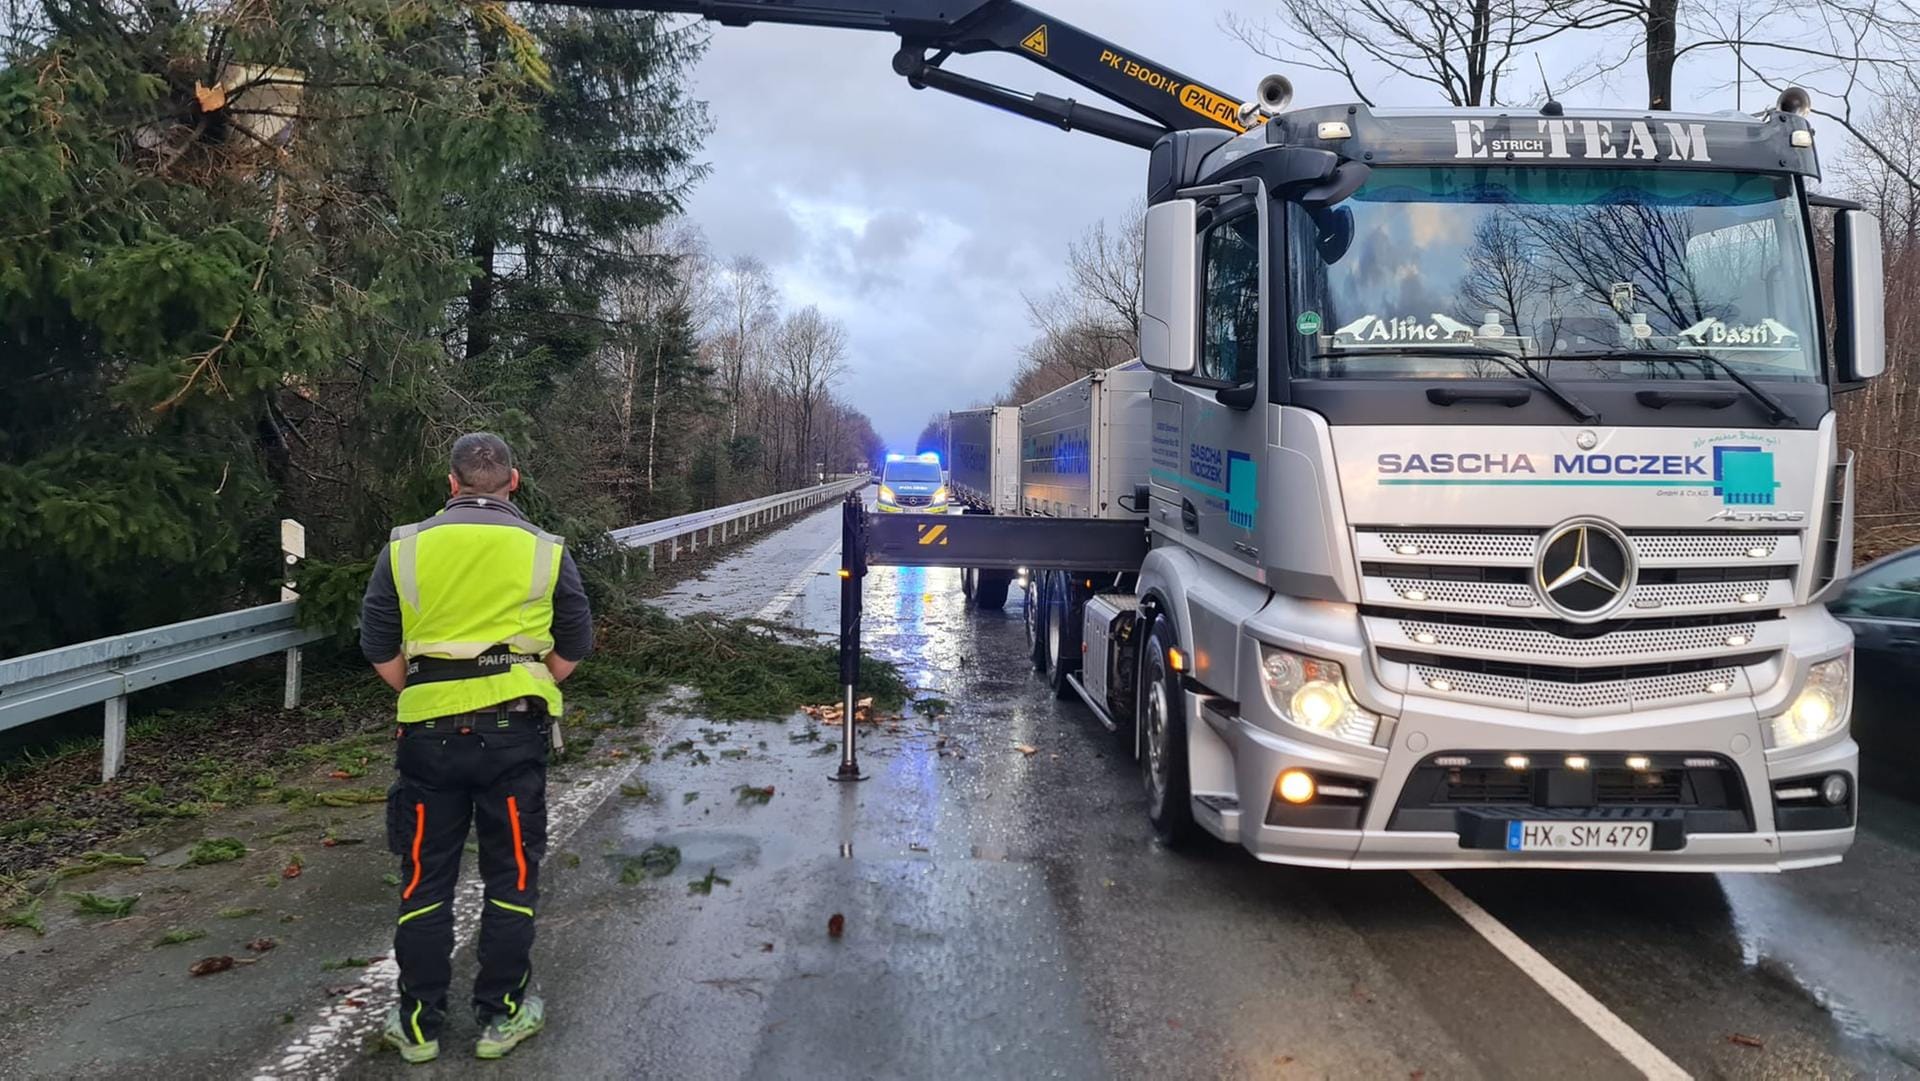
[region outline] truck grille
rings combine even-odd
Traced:
[[[930,505],[932,501],[931,495],[896,495],[896,505],[904,507],[917,507]]]
[[[1644,709],[1741,695],[1773,678],[1753,668],[1774,662],[1786,643],[1786,623],[1778,611],[1794,603],[1794,580],[1805,548],[1798,532],[1628,532],[1639,574],[1631,592],[1611,619],[1596,624],[1567,623],[1540,601],[1531,580],[1542,530],[1358,528],[1354,534],[1362,571],[1363,619],[1387,683],[1408,692],[1558,714]]]

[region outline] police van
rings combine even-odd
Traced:
[[[888,513],[923,513],[944,514],[948,511],[949,493],[938,453],[927,452],[912,456],[889,454],[882,472],[877,498],[878,510]]]

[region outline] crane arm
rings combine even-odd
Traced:
[[[1069,130],[1082,130],[1147,149],[1172,130],[1207,128],[1237,133],[1247,130],[1234,97],[1014,0],[698,0],[534,0],[543,4],[692,14],[727,25],[767,22],[896,33],[903,41],[892,66],[915,87],[932,87]],[[948,70],[943,65],[952,56],[994,51],[1019,55],[1145,117],[1145,121],[1049,94],[1022,92]]]

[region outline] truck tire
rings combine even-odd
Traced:
[[[972,568],[962,568],[962,588],[963,596],[970,602],[975,600],[977,589],[976,583],[979,572]]]
[[[1045,672],[1047,668],[1046,636],[1045,629],[1046,607],[1045,584],[1047,580],[1045,572],[1031,570],[1024,590],[1023,613],[1030,660],[1035,671]]]
[[[1047,642],[1049,666],[1049,683],[1059,699],[1072,699],[1078,696],[1067,680],[1067,676],[1081,668],[1081,607],[1070,577],[1063,572],[1054,572],[1047,593]]]
[[[1172,625],[1163,615],[1156,617],[1143,649],[1138,723],[1141,737],[1141,769],[1150,823],[1159,839],[1170,847],[1179,847],[1192,841],[1198,831],[1192,816],[1183,695],[1167,654],[1174,644]]]
[[[971,598],[975,607],[985,611],[997,611],[1003,609],[1007,601],[1011,582],[1010,572],[1002,570],[975,570],[974,575],[974,584]]]

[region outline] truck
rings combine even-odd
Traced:
[[[951,412],[948,416],[947,455],[953,499],[972,514],[1012,514],[1020,511],[1020,409],[1015,406],[998,406]]]
[[[1145,436],[1149,426],[1154,375],[1137,360],[1086,376],[1024,405],[1019,412],[1020,453],[1017,482],[1022,513],[1054,517],[1124,517],[1144,514],[1145,501],[1134,503],[1147,468],[1148,450]]]
[[[990,515],[1014,515],[1020,513],[1020,409],[1013,406],[992,406],[952,412],[948,415],[947,456],[953,498],[965,514]],[[1016,572],[1000,568],[962,568],[962,594],[976,608],[996,610],[1005,607]]]
[[[866,522],[875,559],[1030,570],[1029,633],[1061,636],[1033,657],[1064,692],[1083,698],[1139,764],[1149,824],[1168,845],[1211,836],[1272,862],[1342,868],[1569,867],[1701,872],[1789,870],[1839,862],[1855,837],[1859,749],[1850,736],[1851,634],[1822,607],[1850,573],[1852,461],[1837,445],[1833,402],[1886,367],[1879,223],[1859,205],[1821,194],[1809,96],[1793,88],[1757,115],[1562,107],[1386,109],[1358,103],[1293,107],[1285,78],[1269,76],[1246,101],[1013,0],[680,0],[613,5],[696,12],[726,23],[784,22],[898,33],[894,69],[912,83],[1147,149],[1140,358],[1152,379],[1146,407],[1098,435],[1147,447],[1146,502],[1120,508],[1137,522],[1065,516],[1073,501],[1035,494],[1055,515],[962,515],[932,527],[893,515]],[[946,64],[982,50],[1017,54],[1127,107],[1144,119],[974,79]],[[858,604],[856,552],[841,597]],[[1825,282],[1815,236],[1833,240]]]

